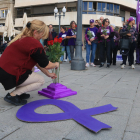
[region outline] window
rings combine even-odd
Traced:
[[[96,14],[95,10],[96,12],[96,8],[97,2],[83,2],[83,14]]]
[[[110,12],[113,13],[113,4],[110,4]]]
[[[89,6],[88,9],[89,11],[93,11],[93,2],[89,2]]]
[[[119,15],[120,11],[120,7],[121,6],[117,5],[117,12]]]
[[[106,10],[106,3],[102,3],[102,11],[105,12]]]
[[[102,9],[101,6],[102,8],[102,3],[98,2],[98,6],[97,11],[102,11]]]
[[[117,6],[118,5],[114,4],[114,13],[117,13]]]
[[[88,2],[83,2],[83,10],[86,11],[87,11],[87,6]]]
[[[120,13],[120,6],[116,4],[109,3],[99,2],[83,2],[83,14],[87,14],[85,13],[90,14],[100,14],[102,13],[104,15],[108,15],[115,16],[113,15],[118,16]]]
[[[3,9],[5,10],[1,10],[1,18],[6,18],[8,11],[8,9]]]

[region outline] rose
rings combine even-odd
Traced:
[[[88,27],[88,32],[90,30]]]
[[[58,43],[62,43],[62,40],[64,39],[60,38],[58,39]]]
[[[52,45],[54,44],[52,39],[50,42],[51,46]]]
[[[51,42],[49,41],[47,41],[48,46],[52,45],[51,44]]]
[[[56,38],[54,38],[54,43],[57,43],[58,41],[58,39]]]
[[[77,25],[75,25],[75,28],[77,28]]]

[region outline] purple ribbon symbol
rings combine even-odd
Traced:
[[[42,99],[44,100],[40,100],[29,103],[19,109],[16,115],[18,119],[23,121],[30,122],[44,122],[59,121],[71,119],[75,120],[75,121],[84,126],[92,131],[96,132],[96,133],[103,129],[108,129],[112,128],[112,127],[99,121],[92,117],[91,116],[109,112],[117,110],[117,107],[114,107],[110,104],[103,106],[93,108],[82,110],[77,107],[71,103],[66,101],[51,99]],[[50,114],[39,114],[33,111],[39,107],[46,105],[54,105],[58,107],[64,111],[64,113]]]

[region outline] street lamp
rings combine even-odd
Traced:
[[[59,18],[59,34],[60,32],[60,28],[61,20],[61,16],[66,16],[65,15],[66,11],[65,5],[62,10],[63,14],[64,15],[61,15],[61,12],[59,12],[59,14],[57,14],[58,12],[58,10],[56,6],[54,10],[55,16],[56,19],[57,15]]]
[[[85,70],[85,62],[82,56],[82,0],[78,0],[78,4],[77,19],[77,30],[76,45],[75,56],[72,61],[71,64],[71,70]]]

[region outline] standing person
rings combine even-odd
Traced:
[[[74,50],[76,43],[75,45],[76,41],[76,36],[77,32],[76,23],[75,21],[71,21],[70,26],[70,28],[67,33],[67,39],[69,39],[68,42],[68,46],[70,46],[71,58],[72,61],[74,57]]]
[[[96,50],[94,64],[96,65],[100,65],[100,60],[98,59],[100,59],[99,55],[100,49],[100,45],[99,41],[98,41]],[[96,24],[95,22],[95,28],[96,27],[99,29],[102,25],[102,24],[100,20],[98,20],[94,21],[97,22],[97,26]]]
[[[48,45],[47,42],[51,40],[55,40],[54,39],[57,35],[58,34],[54,31],[53,26],[51,23],[49,26],[49,37],[48,38],[44,40],[44,48],[46,49]]]
[[[90,65],[95,67],[96,65],[94,63],[95,54],[97,45],[95,42],[96,37],[98,30],[99,29],[94,26],[94,21],[92,18],[90,21],[90,27],[86,29],[85,35],[86,43],[86,60],[87,64],[86,62],[86,67],[89,67],[90,51],[92,48],[91,59],[91,64]]]
[[[101,23],[103,24],[104,17],[102,15],[100,18]]]
[[[59,33],[59,39],[61,36],[63,40],[61,44],[63,53],[66,49],[68,55],[69,61],[70,64],[71,62],[71,58],[70,51],[70,47],[66,45],[65,47],[66,35],[67,35],[66,28],[65,26],[61,26],[61,33]],[[61,63],[62,63],[64,59],[64,55],[62,55],[60,59]]]
[[[135,69],[134,62],[134,51],[136,47],[137,35],[136,28],[134,27],[135,23],[135,19],[132,17],[130,17],[127,24],[125,25],[124,25],[123,29],[122,29],[120,34],[122,37],[123,38],[129,39],[130,40],[129,43],[129,49],[125,49],[121,50],[121,52],[123,60],[123,66],[122,64],[121,68],[124,69],[126,64],[127,58],[129,55],[129,65],[133,68],[131,69]]]
[[[111,47],[110,40],[112,37],[113,39],[114,33],[112,29],[109,25],[110,22],[108,18],[107,18],[103,20],[103,27],[100,27],[97,34],[98,38],[100,41],[100,63],[101,61],[100,67],[103,67],[104,65],[105,60],[103,59],[105,59],[104,56],[106,50],[107,60],[107,68],[111,67],[110,66],[110,51]]]
[[[44,77],[36,73],[32,72],[32,68],[36,65],[45,75],[54,79],[57,77],[54,73],[49,73],[49,69],[57,68],[59,67],[59,63],[58,62],[54,63],[49,62],[49,61],[46,55],[45,55],[43,47],[40,42],[39,42],[41,38],[47,38],[49,33],[49,31],[47,25],[43,22],[39,20],[34,20],[32,21],[27,23],[27,24],[24,30],[11,41],[1,57],[0,58],[0,84],[1,82],[4,87],[6,91],[7,90],[11,89],[15,87],[15,88],[12,92],[7,94],[4,99],[7,102],[18,106],[19,105],[23,105],[27,103],[27,99],[31,96],[30,95],[25,93],[28,92],[36,90],[40,88],[45,82]]]
[[[116,31],[115,30],[115,26],[116,25],[112,24],[111,23],[110,28],[111,26],[114,32],[114,36],[111,40],[111,62],[110,62],[112,65],[112,61],[113,59],[113,65],[116,65],[116,58],[118,49],[118,45],[120,38],[120,36],[118,32]],[[112,59],[112,54],[113,54],[113,58]]]

